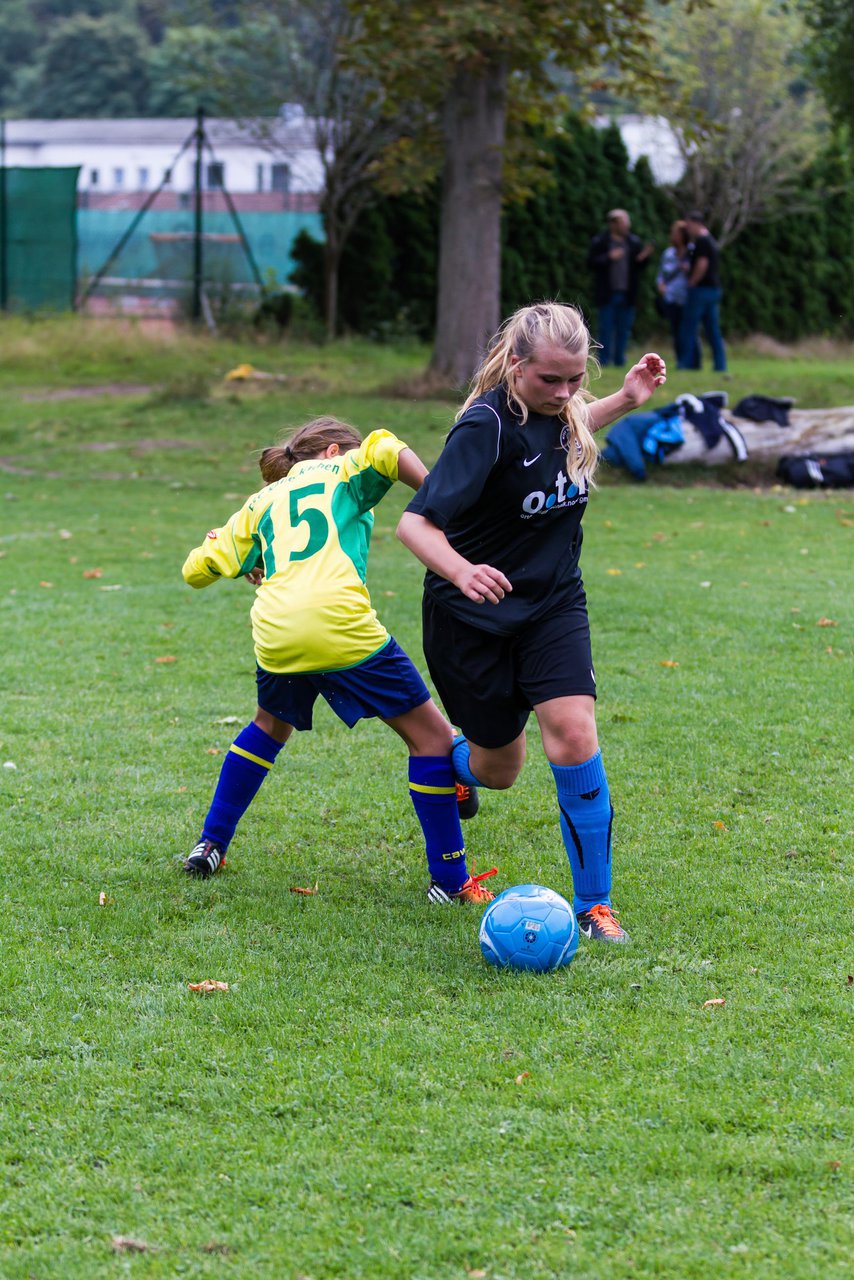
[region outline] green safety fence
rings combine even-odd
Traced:
[[[76,192],[79,166],[50,168],[8,167],[0,170],[0,266],[3,300],[7,309],[17,311],[68,309],[74,306],[77,275]]]
[[[114,261],[110,263],[98,292],[115,290],[123,282],[146,282],[149,290],[169,292],[172,285],[193,280],[194,220],[193,209],[171,211],[147,210],[131,238]],[[322,217],[317,213],[287,211],[239,212],[240,223],[262,277],[272,287],[286,285],[294,264],[291,252],[295,237],[304,229],[317,239],[323,239]],[[203,275],[206,283],[251,284],[255,280],[234,221],[228,212],[205,212],[203,222]],[[79,245],[78,262],[81,286],[103,267],[137,214],[136,210],[80,209],[77,215]]]

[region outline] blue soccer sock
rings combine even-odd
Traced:
[[[470,766],[470,750],[469,743],[463,735],[457,735],[454,740],[451,755],[451,761],[456,780],[470,787],[481,787],[485,786],[472,774]]]
[[[457,807],[454,771],[449,757],[411,756],[409,760],[409,775],[410,795],[425,838],[428,869],[432,880],[448,893],[456,893],[468,878],[463,839]]]
[[[238,823],[256,794],[278,755],[282,745],[251,721],[237,737],[225,757],[212,803],[204,824],[201,838],[214,841],[225,851],[233,836]]]
[[[573,906],[576,912],[586,910],[598,903],[610,904],[611,876],[611,837],[613,814],[607,780],[600,752],[578,766],[551,766],[558,793],[561,831],[571,867],[575,894]]]

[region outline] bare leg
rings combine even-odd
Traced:
[[[511,787],[520,773],[526,757],[526,739],[524,730],[515,740],[500,748],[486,748],[469,741],[469,765],[473,776],[487,788],[501,790]]]
[[[546,756],[552,764],[560,766],[579,765],[590,759],[598,751],[598,740],[595,717],[595,700],[586,694],[553,699],[540,704],[534,708],[538,720]]]
[[[384,721],[402,738],[412,756],[444,756],[450,754],[454,734],[451,727],[432,700],[428,700],[408,713]]]
[[[293,733],[293,726],[286,722],[279,719],[258,706],[253,722],[276,741],[284,745]]]

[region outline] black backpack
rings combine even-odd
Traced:
[[[835,454],[823,455],[787,455],[780,458],[776,470],[777,477],[784,482],[798,488],[837,488],[854,486],[854,451]]]

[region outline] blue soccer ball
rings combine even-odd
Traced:
[[[507,888],[495,898],[486,909],[480,922],[479,939],[482,952],[487,961],[495,966],[544,972],[568,965],[578,949],[579,932],[575,915],[571,905],[564,897],[549,888],[533,884],[524,884]]]

